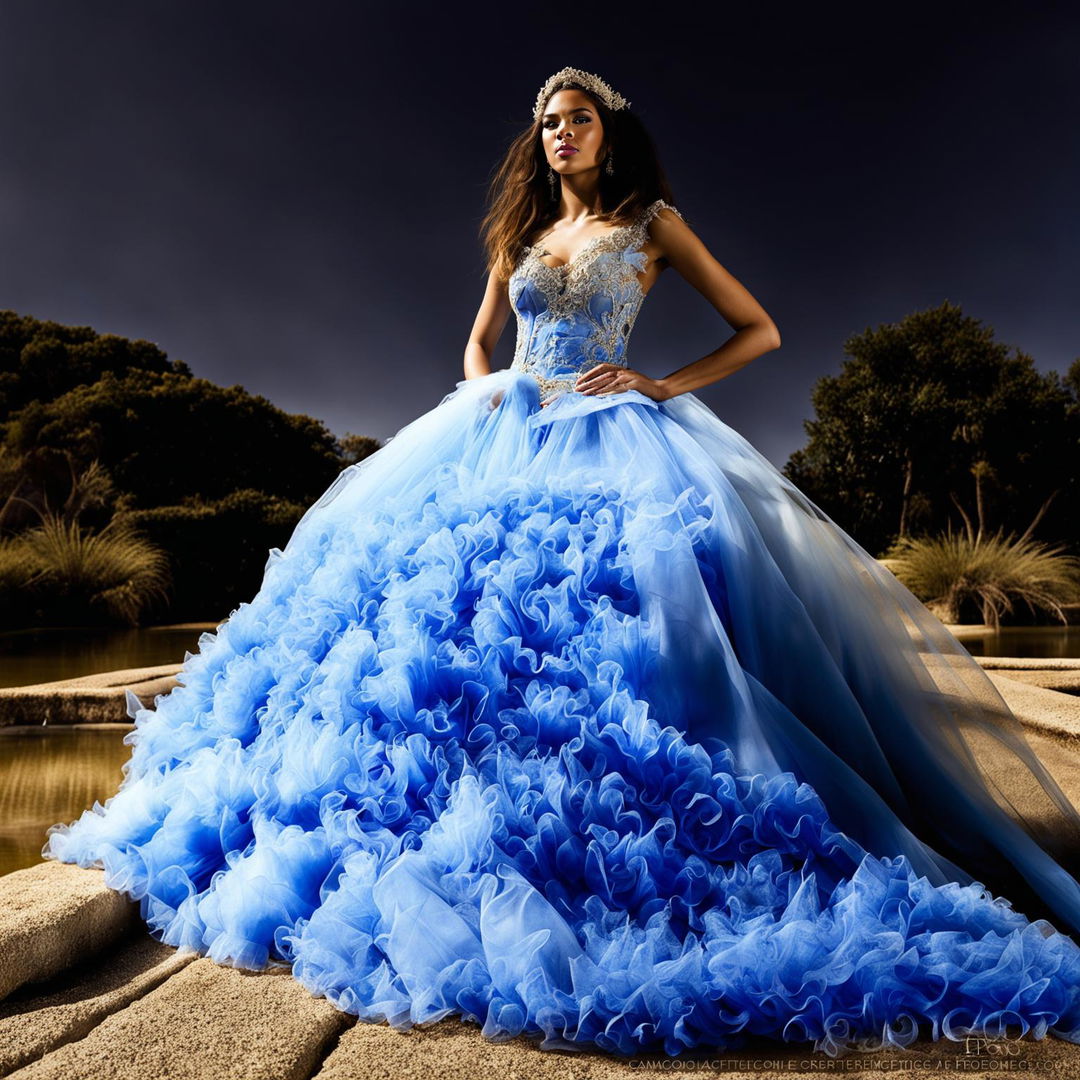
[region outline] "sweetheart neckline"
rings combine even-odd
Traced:
[[[525,275],[525,265],[531,260],[533,264],[554,275],[560,286],[560,294],[566,291],[571,275],[563,272],[566,267],[573,267],[586,254],[587,244],[570,263],[556,267],[551,266],[535,256],[533,246],[526,246],[523,250],[519,263],[511,275],[511,280]],[[642,284],[638,272],[631,275],[642,303],[649,293]],[[623,229],[633,229],[634,225],[619,227],[606,234],[592,239],[601,240]],[[642,247],[634,246],[634,254],[644,254]],[[624,252],[634,243],[632,242],[617,250]]]
[[[619,226],[592,237],[586,242],[573,258],[566,262],[555,266],[545,263],[536,253],[538,245],[526,245],[522,254],[532,256],[538,264],[560,274],[567,272],[582,259],[594,244],[618,233],[635,229],[639,223],[635,221],[627,225]]]

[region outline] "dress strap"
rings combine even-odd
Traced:
[[[663,209],[671,209],[678,217],[683,218],[681,214],[676,207],[667,202],[662,199],[658,199],[643,210],[639,216],[638,224],[640,229],[644,232],[655,216]]]

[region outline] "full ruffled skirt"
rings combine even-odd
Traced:
[[[1067,934],[1080,928],[1080,889],[1072,873],[1080,822],[984,673],[924,607],[749,445],[690,394],[659,404],[638,393],[563,396],[542,410],[534,379],[502,370],[465,383],[335,482],[269,560],[261,590],[186,657],[178,687],[147,710],[132,696],[131,756],[120,792],[73,823],[50,828],[45,857],[104,867],[106,884],[138,899],[149,930],[164,941],[246,969],[287,962],[301,983],[349,1013],[401,1027],[461,1014],[494,1040],[535,1033],[544,1046],[624,1052],[736,1046],[749,1035],[811,1041],[830,1054],[932,1038],[1047,1032],[1080,1042],[1080,950]]]

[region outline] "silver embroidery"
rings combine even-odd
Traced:
[[[679,210],[662,200],[656,200],[629,225],[621,226],[590,239],[570,263],[553,267],[538,257],[545,252],[541,245],[526,247],[508,285],[517,323],[517,337],[511,369],[530,374],[536,379],[543,394],[573,390],[578,373],[606,361],[626,368],[628,339],[644,299],[638,275],[643,272],[649,258],[641,249],[648,240],[648,225],[661,209]]]
[[[548,395],[555,392],[569,392],[574,390],[576,383],[577,376],[548,378],[537,374],[533,371],[531,373],[537,382],[542,396]]]

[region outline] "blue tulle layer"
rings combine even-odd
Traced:
[[[797,740],[791,711],[769,687],[763,637],[751,637],[746,592],[784,600],[782,553],[763,538],[761,514],[720,470],[703,482],[675,441],[693,428],[639,395],[562,399],[541,413],[534,382],[505,371],[465,385],[339,483],[306,516],[284,552],[273,552],[262,588],[186,658],[178,688],[146,710],[133,701],[132,755],[120,793],[71,824],[50,828],[45,856],[104,868],[108,885],[138,898],[149,929],[162,940],[247,969],[288,962],[298,980],[345,1011],[402,1028],[456,1014],[477,1022],[489,1039],[541,1034],[544,1048],[600,1047],[618,1053],[737,1046],[749,1035],[810,1041],[828,1053],[910,1043],[919,1035],[1051,1033],[1080,1042],[1080,948],[1043,919],[1030,920],[975,881],[932,881],[910,861],[925,854],[883,800],[852,772],[860,804],[895,849],[873,853],[835,824],[819,791],[778,763],[782,747],[798,745],[844,768],[821,734]],[[834,714],[872,704],[853,690],[855,666],[817,688]],[[687,711],[704,685],[716,723],[688,738]],[[738,558],[765,557],[753,582],[737,579]],[[791,592],[783,617],[811,619],[814,610]],[[733,442],[732,460],[763,466]],[[770,745],[757,722],[787,733]]]

